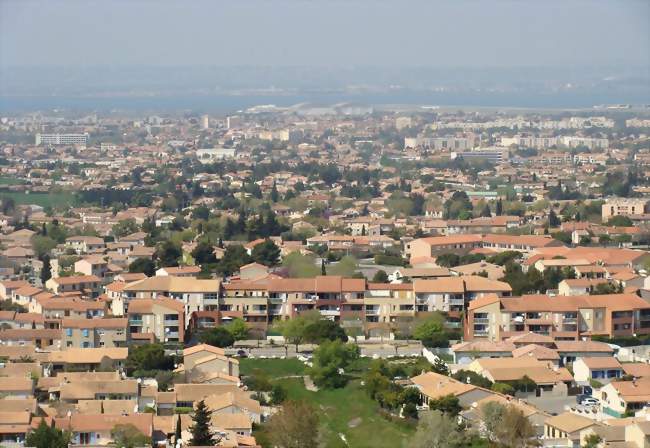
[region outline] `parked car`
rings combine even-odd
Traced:
[[[585,406],[598,406],[600,403],[598,399],[592,397],[588,397],[584,399],[581,404]]]

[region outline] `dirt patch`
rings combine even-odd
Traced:
[[[358,426],[362,423],[362,418],[358,417],[353,419],[348,422],[348,427],[353,428],[357,427]]]

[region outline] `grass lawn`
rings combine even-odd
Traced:
[[[302,362],[295,358],[283,359],[261,359],[239,358],[240,375],[245,376],[249,375],[255,370],[260,370],[267,374],[271,379],[284,376],[299,375],[303,375],[305,370],[305,366]]]
[[[286,387],[290,399],[302,401],[306,401],[316,408],[321,422],[321,436],[327,448],[346,448],[350,447],[361,448],[389,447],[400,448],[407,446],[406,442],[414,432],[414,428],[405,423],[391,421],[379,415],[379,407],[377,403],[369,398],[360,384],[359,380],[353,380],[343,389],[311,391],[305,390],[303,381],[296,379],[277,380]],[[348,444],[344,443],[339,434],[344,434]]]
[[[245,359],[240,359],[240,374],[246,375],[258,369],[266,373],[272,382],[277,382],[287,388],[289,399],[308,402],[317,409],[321,422],[321,432],[324,444],[327,448],[372,447],[388,447],[401,448],[406,446],[406,441],[416,430],[406,423],[392,421],[381,416],[379,405],[369,398],[363,389],[358,378],[368,367],[371,359],[361,358],[348,367],[347,371],[353,378],[345,388],[312,392],[305,389],[303,380],[298,378],[273,379],[281,376],[300,375],[306,374],[304,365],[296,359]],[[263,443],[266,439],[261,429],[255,433],[259,438],[258,442]],[[348,443],[344,443],[339,434],[344,434]]]
[[[13,198],[16,204],[35,204],[43,207],[50,206],[55,208],[60,207],[65,207],[74,205],[75,201],[74,193],[68,192],[44,193],[34,193],[0,192],[0,197],[8,197]]]

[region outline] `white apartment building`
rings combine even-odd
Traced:
[[[80,134],[43,134],[37,133],[35,136],[35,145],[77,145],[86,146],[88,141],[89,135],[88,133]]]

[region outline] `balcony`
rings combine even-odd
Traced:
[[[319,310],[320,314],[323,316],[338,316],[340,315],[340,311],[338,310]]]
[[[476,316],[473,320],[474,323],[481,324],[488,324],[490,323],[490,319],[488,318],[476,318]]]
[[[178,319],[174,320],[167,320],[167,319],[163,321],[163,325],[166,326],[177,326],[179,323]]]
[[[489,335],[489,330],[474,330],[472,334],[476,337],[485,337]]]
[[[139,326],[143,325],[143,323],[142,319],[129,319],[129,325],[134,325]]]
[[[449,303],[450,306],[464,306],[465,304],[465,303],[464,299],[450,299],[448,303]]]
[[[366,307],[365,312],[366,315],[378,315],[379,313],[379,308],[370,308]]]

